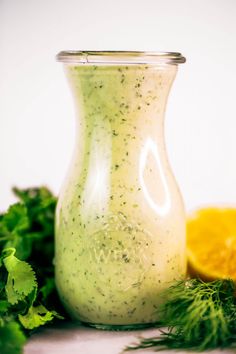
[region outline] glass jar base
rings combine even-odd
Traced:
[[[123,325],[117,325],[101,324],[91,323],[85,322],[87,323],[83,322],[82,321],[83,325],[87,326],[101,330],[116,331],[123,331],[136,330],[143,329],[147,328],[154,327],[154,324],[152,323],[135,324]]]

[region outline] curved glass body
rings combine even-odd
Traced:
[[[55,259],[57,288],[63,303],[72,317],[101,328],[125,328],[148,325],[158,320],[157,310],[162,301],[161,292],[174,281],[184,276],[186,271],[185,236],[185,217],[182,199],[169,165],[165,148],[163,126],[164,112],[169,91],[177,70],[177,63],[154,57],[154,62],[142,61],[142,55],[138,57],[139,62],[131,59],[120,62],[118,54],[109,55],[113,58],[104,62],[81,61],[72,57],[67,60],[59,55],[59,60],[64,61],[66,73],[74,98],[77,114],[77,141],[71,167],[59,199],[56,220],[56,250]]]

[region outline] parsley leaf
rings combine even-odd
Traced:
[[[20,189],[16,188],[12,189],[20,201],[9,207],[8,211],[4,214],[0,215],[0,354],[21,354],[26,339],[30,334],[32,330],[50,323],[54,320],[63,319],[64,311],[58,297],[54,279],[54,267],[53,263],[54,251],[54,225],[55,209],[57,200],[47,187]]]
[[[8,235],[11,237],[10,232],[15,234],[15,233],[23,231],[28,229],[29,225],[29,221],[27,213],[27,209],[23,204],[17,203],[9,207],[8,211],[3,217],[1,221],[1,225],[6,227],[6,228],[9,233]]]
[[[31,306],[28,311],[27,314],[23,315],[19,315],[19,320],[24,327],[24,328],[29,329],[33,329],[45,324],[48,322],[52,321],[57,315],[56,313],[52,311],[48,311],[43,305],[40,305],[35,307]]]
[[[27,263],[18,259],[14,256],[15,252],[15,248],[8,248],[3,251],[3,255],[6,254],[8,255],[2,259],[8,273],[8,276],[6,285],[6,289],[7,299],[10,304],[14,304],[21,300],[25,297],[30,294],[37,285],[34,271],[33,271],[31,266]]]
[[[7,323],[4,325],[0,325],[0,353],[3,354],[21,354],[22,352],[22,348],[26,341],[26,337],[25,335],[22,331],[20,326],[17,322],[14,321]]]

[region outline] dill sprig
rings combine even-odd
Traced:
[[[149,338],[141,338],[139,343],[129,346],[124,350],[131,350],[154,347],[156,350],[167,349],[180,349],[200,351],[217,348],[236,347],[236,310],[235,285],[232,280],[224,279],[211,282],[204,282],[198,279],[190,279],[186,281],[180,281],[170,287],[164,295],[168,298],[160,310],[161,320],[157,325],[163,327],[168,327],[168,331],[161,331],[157,337]]]

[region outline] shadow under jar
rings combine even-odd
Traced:
[[[178,53],[112,52],[86,52],[70,51],[58,53],[57,59],[64,63],[65,71],[73,94],[77,115],[77,140],[70,169],[59,198],[56,219],[56,248],[55,259],[57,288],[63,304],[72,318],[102,329],[129,329],[149,326],[158,320],[158,308],[163,300],[162,291],[170,286],[172,282],[185,276],[186,270],[185,227],[185,217],[182,199],[167,159],[164,140],[163,121],[168,94],[177,71],[178,64],[186,60]]]

